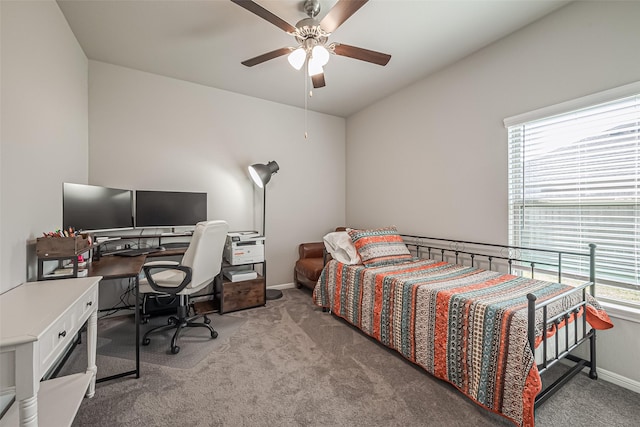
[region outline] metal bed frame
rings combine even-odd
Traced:
[[[444,258],[455,257],[455,263],[460,264],[467,260],[473,268],[481,260],[488,262],[489,270],[501,262],[507,267],[509,274],[513,274],[514,264],[518,267],[525,266],[529,268],[533,279],[538,266],[557,270],[557,282],[562,284],[562,267],[563,257],[570,256],[589,260],[589,281],[584,283],[565,293],[537,305],[535,295],[527,294],[528,306],[528,339],[531,348],[534,352],[536,339],[535,326],[536,313],[541,310],[544,332],[542,336],[543,362],[537,365],[540,376],[561,360],[566,359],[574,363],[570,368],[552,383],[542,389],[535,399],[534,409],[538,407],[585,367],[589,367],[589,378],[597,380],[596,363],[596,329],[589,329],[586,321],[587,289],[595,298],[595,244],[589,244],[589,252],[585,253],[521,247],[400,234],[408,247],[418,257],[434,259],[439,256],[442,261],[449,261]],[[580,302],[568,308],[556,316],[549,318],[546,311],[550,304],[574,293],[580,294]],[[533,261],[522,256],[522,252],[546,254],[558,260],[553,262]],[[559,340],[560,332],[555,333],[553,337],[547,337],[546,331],[558,326],[564,322],[565,346],[561,350]],[[589,339],[589,359],[584,359],[570,353]],[[573,344],[569,344],[570,318],[577,319],[573,322],[574,334]],[[578,330],[578,315],[581,311],[582,332]],[[555,347],[553,355],[549,358],[548,351],[550,345]],[[475,249],[466,249],[470,246]]]

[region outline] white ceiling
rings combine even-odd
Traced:
[[[283,56],[249,68],[241,65],[242,61],[282,47],[295,46],[295,40],[281,29],[228,0],[58,0],[61,9],[88,58],[303,108],[305,101],[305,79],[303,71],[295,71]],[[569,1],[547,0],[370,0],[330,36],[329,42],[338,42],[390,54],[392,58],[386,67],[341,56],[332,56],[325,68],[326,87],[314,90],[307,103],[310,110],[346,117],[374,102],[454,62],[565,5]],[[302,0],[255,0],[259,4],[292,25],[307,16],[302,9]],[[337,0],[321,0],[320,21]]]

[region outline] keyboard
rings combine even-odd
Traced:
[[[143,248],[129,249],[115,253],[114,255],[128,257],[133,257],[137,256],[144,255],[165,250],[165,247],[147,247]]]

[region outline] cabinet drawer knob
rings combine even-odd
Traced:
[[[86,303],[86,306],[92,306],[93,302],[91,301],[90,301]]]
[[[59,338],[67,336],[66,335],[66,330],[63,331],[58,334],[58,336]]]

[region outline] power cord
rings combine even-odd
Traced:
[[[119,304],[115,306],[105,310],[99,310],[102,311],[106,311],[107,313],[100,316],[99,319],[106,318],[115,314],[120,311],[125,310],[136,309],[136,304],[132,305],[128,304],[128,300],[133,291],[133,282],[131,278],[129,278],[127,287],[121,294],[119,298]]]

